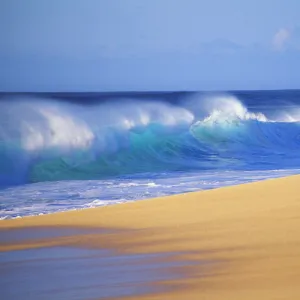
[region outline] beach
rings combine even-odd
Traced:
[[[274,179],[205,191],[196,192],[103,207],[0,221],[1,235],[8,235],[19,230],[41,228],[51,228],[57,231],[69,228],[76,230],[93,230],[69,235],[54,237],[49,236],[2,242],[0,250],[6,253],[14,250],[35,249],[49,247],[81,247],[89,249],[111,249],[123,254],[150,254],[161,253],[172,254],[171,260],[185,262],[178,267],[171,268],[172,272],[180,274],[179,278],[158,280],[155,284],[165,287],[162,291],[136,296],[120,297],[126,299],[283,299],[297,299],[300,295],[300,220],[299,216],[300,200],[299,189],[300,175]],[[163,261],[164,257],[158,258]]]
[[[137,0],[123,1],[27,1],[9,0],[0,3],[3,25],[0,52],[0,272],[0,300],[284,300],[300,299],[300,61],[300,1],[271,0],[267,1],[141,1]]]

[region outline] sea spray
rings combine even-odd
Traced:
[[[0,179],[1,186],[33,182],[82,179],[98,179],[127,174],[167,171],[229,169],[234,170],[242,168],[251,169],[253,164],[258,165],[261,170],[278,163],[278,158],[283,156],[279,163],[284,167],[289,167],[295,163],[290,160],[298,158],[300,128],[298,121],[290,118],[286,121],[269,119],[263,112],[252,112],[236,97],[228,94],[204,96],[195,94],[189,99],[175,103],[166,103],[156,99],[143,101],[136,99],[114,99],[108,102],[89,105],[69,103],[52,99],[24,96],[19,96],[12,99],[5,99],[0,102],[0,158],[1,162]]]

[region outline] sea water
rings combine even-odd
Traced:
[[[216,93],[184,92],[152,93],[86,93],[0,94],[0,215],[2,219],[128,202],[148,198],[195,191],[290,175],[300,173],[300,90],[288,91],[249,91]]]

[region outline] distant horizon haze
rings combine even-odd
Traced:
[[[244,0],[211,1],[197,0],[176,1],[166,0],[140,1],[136,0],[88,0],[55,0],[49,1],[27,0],[3,0],[0,4],[0,16],[2,23],[0,27],[0,92],[22,92],[93,91],[97,92],[138,91],[199,91],[300,89],[300,0]]]

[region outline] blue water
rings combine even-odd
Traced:
[[[300,91],[263,91],[220,93],[134,93],[100,94],[65,93],[57,94],[2,94],[0,98],[0,218],[6,218],[47,213],[64,210],[85,208],[172,194],[230,185],[299,173],[300,165]]]

